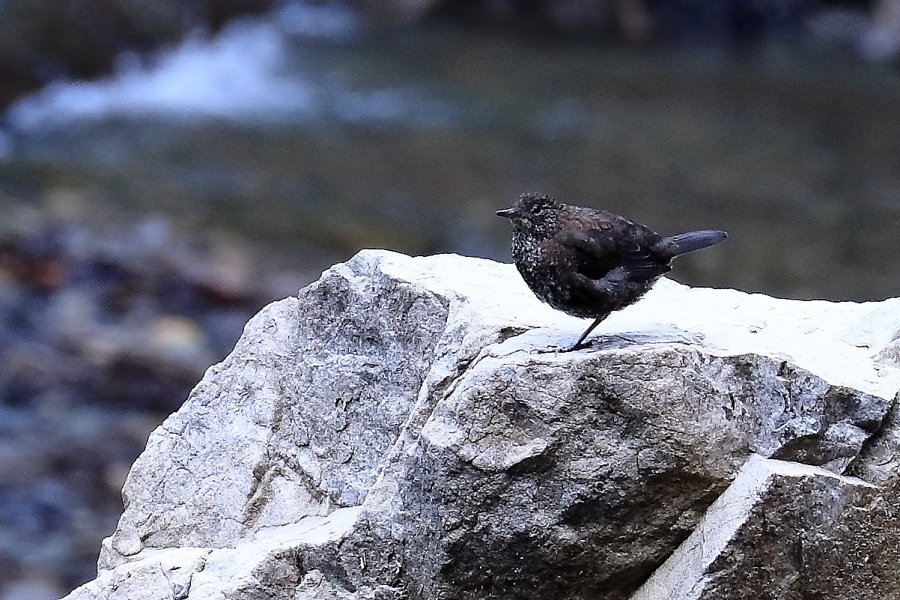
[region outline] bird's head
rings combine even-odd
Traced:
[[[550,237],[557,231],[561,211],[565,205],[546,195],[540,195],[527,193],[521,195],[512,207],[496,212],[497,215],[511,220],[515,231],[522,231],[538,237]]]

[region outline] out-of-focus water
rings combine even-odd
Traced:
[[[856,61],[849,50],[772,44],[738,50],[709,47],[628,49],[435,26],[367,36],[350,12],[295,4],[268,19],[234,24],[213,40],[198,37],[151,60],[123,59],[120,73],[103,82],[54,85],[20,102],[7,113],[0,173],[0,193],[35,198],[73,194],[121,215],[162,213],[186,227],[223,229],[250,239],[268,264],[299,267],[306,277],[365,246],[381,246],[414,253],[450,251],[508,260],[508,224],[492,215],[524,191],[546,191],[566,201],[610,208],[665,233],[706,226],[728,229],[730,241],[714,251],[683,258],[675,276],[691,283],[734,287],[786,296],[869,300],[898,294],[900,269],[893,260],[900,217],[900,88],[896,70]]]

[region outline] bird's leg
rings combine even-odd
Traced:
[[[582,344],[587,337],[608,315],[608,314],[599,317],[592,323],[573,346],[567,350],[563,351],[566,352],[575,351],[589,346],[589,344]]]

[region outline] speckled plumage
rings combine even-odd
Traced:
[[[513,226],[512,253],[516,266],[526,283],[539,299],[553,307],[574,316],[595,318],[594,322],[571,349],[579,349],[589,333],[611,313],[635,302],[648,291],[659,277],[671,269],[671,261],[675,256],[712,245],[725,239],[725,232],[713,230],[697,231],[664,238],[646,227],[609,212],[564,204],[546,196],[524,193],[510,209],[498,211],[497,215],[510,219]]]

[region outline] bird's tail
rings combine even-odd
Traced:
[[[662,242],[672,256],[676,256],[708,247],[721,242],[726,239],[727,235],[725,231],[715,230],[702,230],[684,233],[664,238]]]

